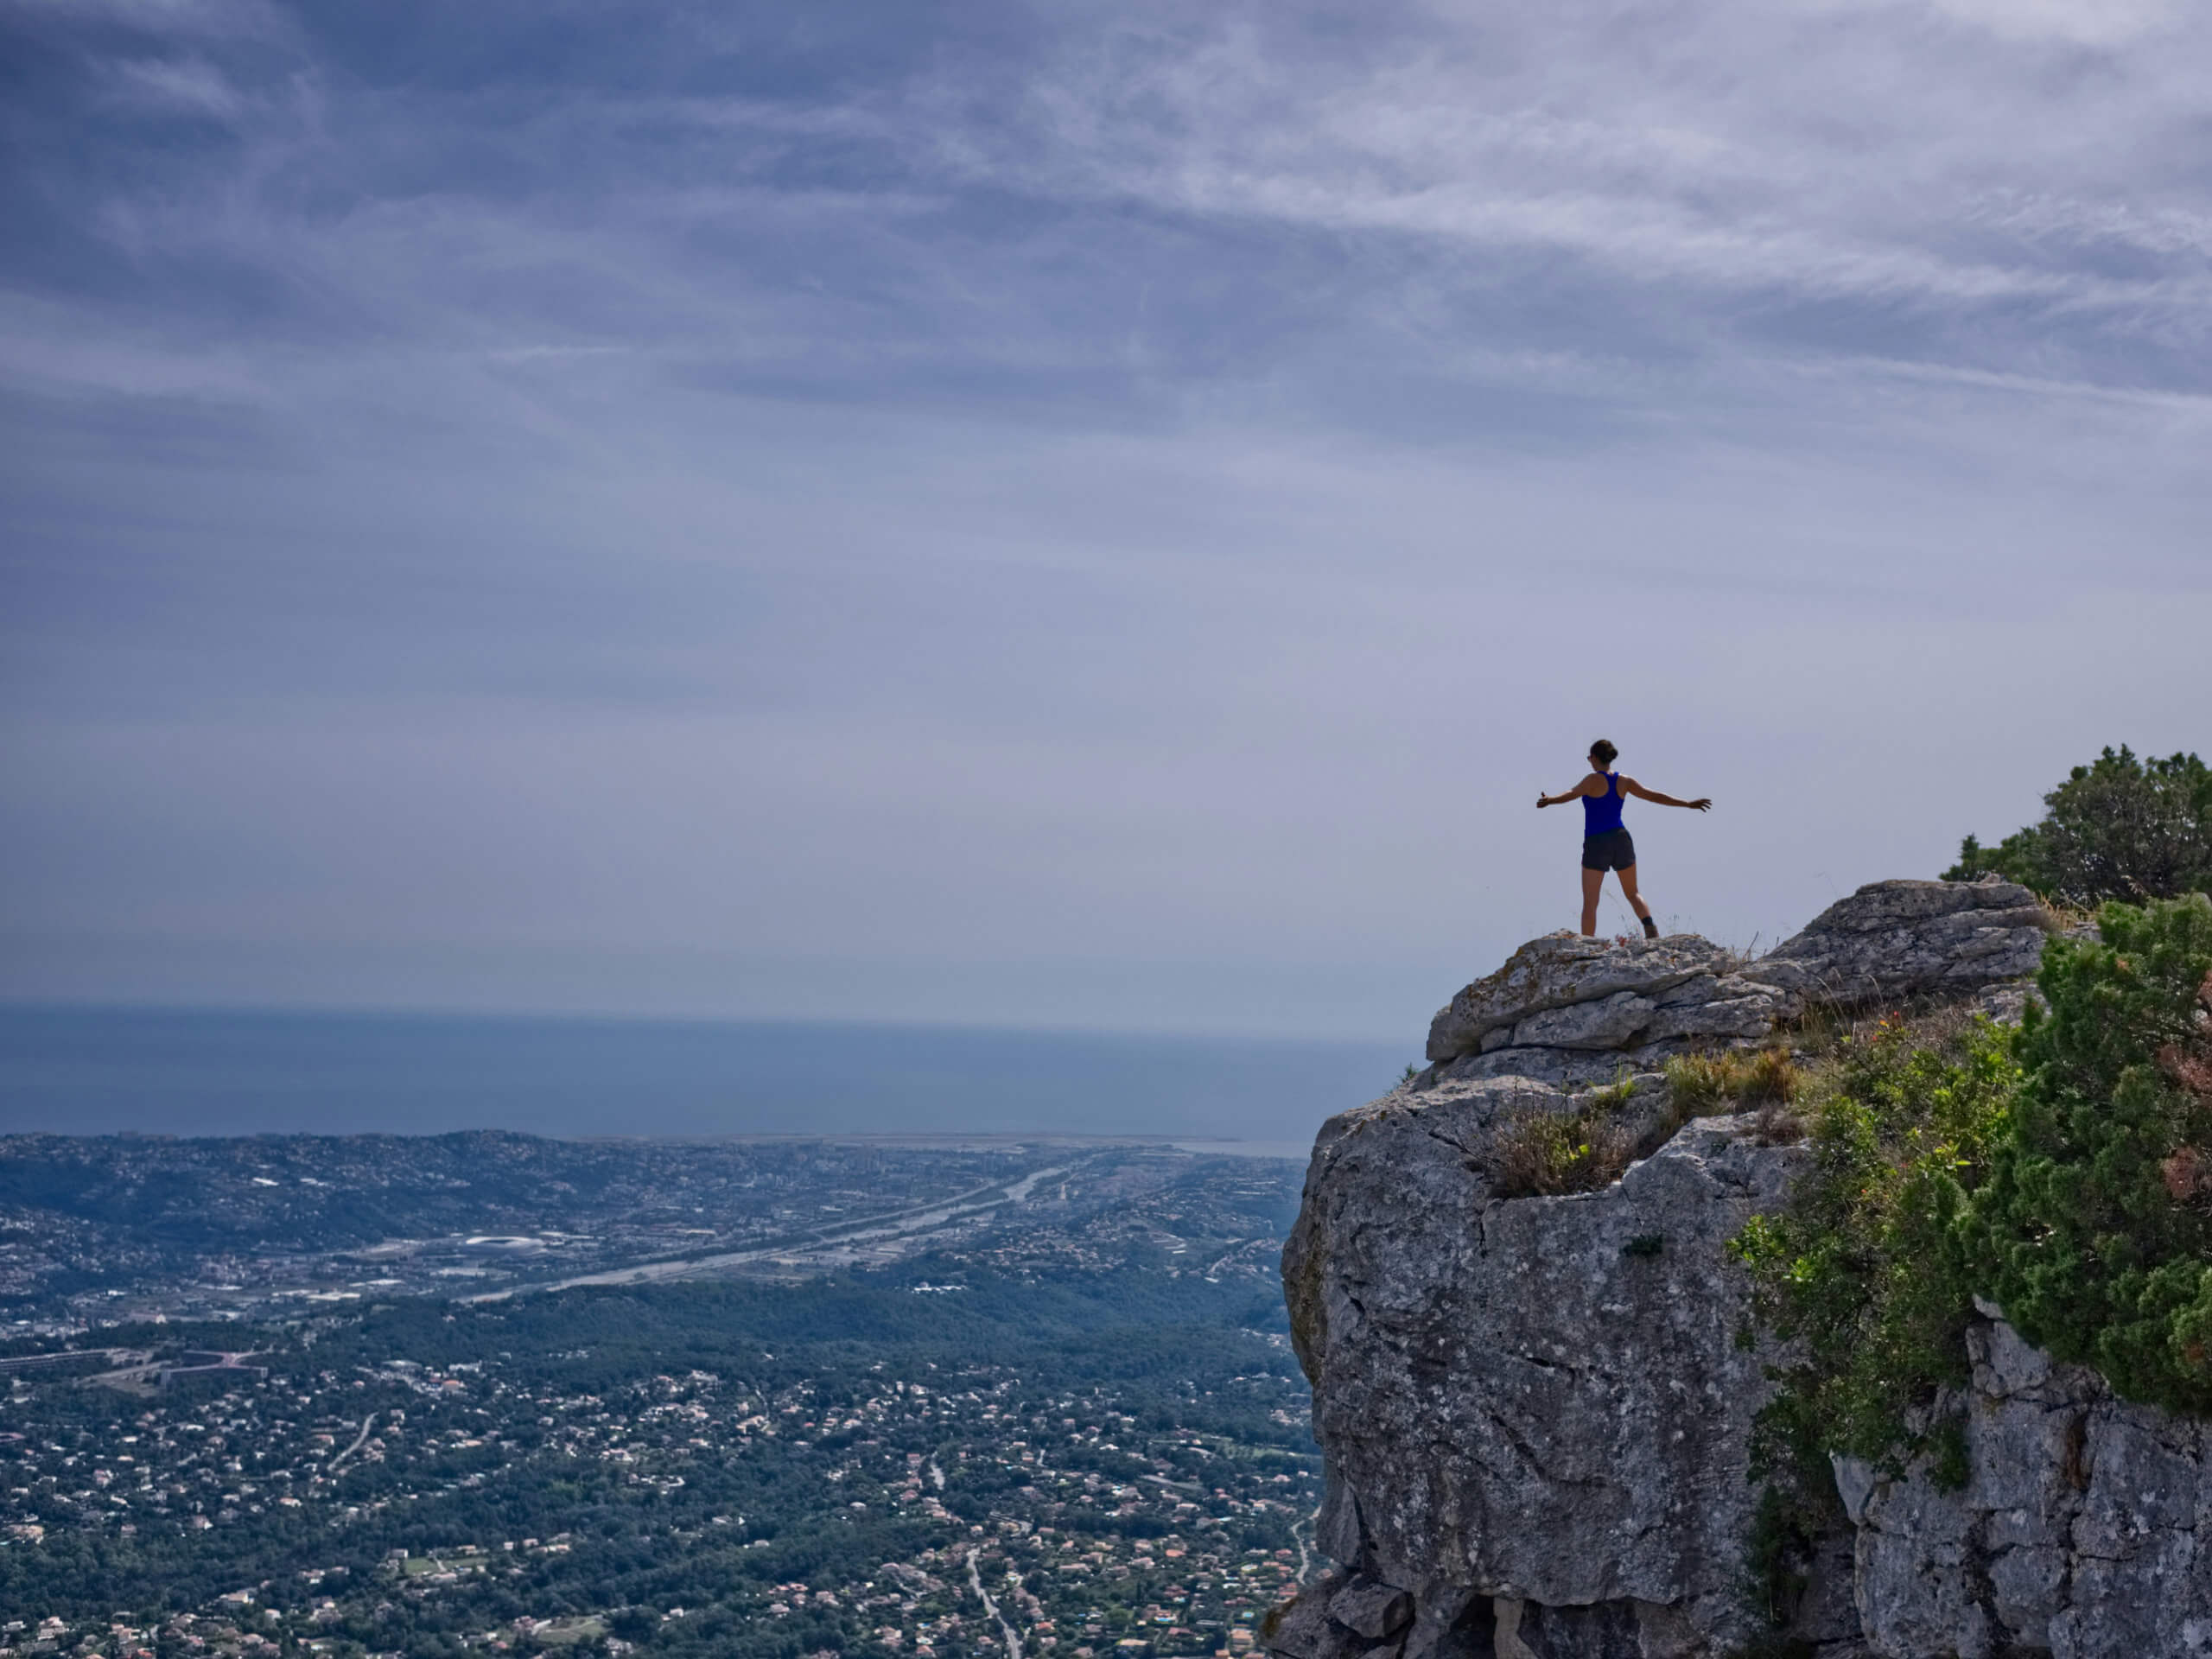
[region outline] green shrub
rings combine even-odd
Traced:
[[[1809,1090],[1813,1156],[1782,1214],[1753,1217],[1729,1247],[1752,1275],[1754,1319],[1782,1339],[1792,1357],[1768,1372],[1782,1387],[1758,1419],[1754,1458],[1761,1471],[1803,1496],[1826,1488],[1825,1454],[1839,1452],[1896,1468],[1928,1445],[1929,1434],[1909,1427],[1909,1413],[1932,1402],[1938,1387],[1966,1380],[1965,1327],[1973,1310],[1966,1278],[1946,1248],[1949,1230],[2003,1130],[2018,1074],[2006,1031],[1981,1020],[1929,1028],[1888,1020],[1866,1035],[1847,1038]]]
[[[1810,1570],[1816,1534],[1807,1523],[1808,1517],[1778,1489],[1770,1484],[1763,1490],[1745,1544],[1742,1590],[1746,1607],[1764,1630],[1764,1637],[1734,1650],[1729,1659],[1813,1659],[1815,1644],[1784,1635],[1811,1582]]]
[[[2212,1415],[2212,900],[2196,895],[2137,909],[2113,904],[2099,915],[2102,943],[2061,939],[2049,945],[2038,983],[2048,1012],[2031,1011],[2017,1037],[1981,1020],[1890,1020],[1845,1039],[1808,1089],[1814,1156],[1783,1213],[1753,1218],[1730,1246],[1752,1275],[1754,1319],[1791,1347],[1792,1358],[1770,1373],[1783,1385],[1758,1422],[1760,1467],[1810,1491],[1825,1453],[1842,1452],[1892,1469],[1925,1451],[1939,1479],[1964,1473],[1954,1427],[1915,1411],[1966,1379],[1963,1333],[1975,1291],[1994,1299],[2022,1334],[2062,1358],[2094,1365],[2125,1397]]]
[[[1608,1110],[1616,1109],[1627,1104],[1637,1092],[1637,1083],[1624,1067],[1612,1084],[1597,1088],[1590,1091],[1588,1103],[1594,1108]]]
[[[1781,1214],[1754,1217],[1729,1245],[1751,1277],[1753,1324],[1779,1338],[1784,1357],[1767,1371],[1780,1387],[1755,1424],[1754,1469],[1773,1495],[1760,1520],[1770,1612],[1786,1590],[1787,1538],[1819,1533],[1835,1503],[1827,1456],[1850,1454],[1892,1471],[1921,1457],[1936,1485],[1957,1486],[1967,1474],[1962,1421],[1934,1411],[1942,1391],[1967,1381],[1964,1335],[1975,1292],[1994,1298],[2022,1334],[2061,1358],[2094,1365],[2125,1397],[2212,1416],[2212,899],[2193,895],[2138,908],[2108,904],[2098,916],[2101,941],[2053,940],[2037,980],[2044,1003],[2017,1033],[1953,1012],[1909,1022],[1894,1016],[1844,1036],[1802,1083],[1800,1108],[1812,1121],[1811,1157]]]
[[[2086,907],[2113,900],[2137,903],[2212,889],[2212,770],[2192,752],[2142,761],[2124,747],[2105,749],[2095,763],[2074,768],[2068,779],[2045,796],[2046,813],[2042,822],[2009,836],[1995,848],[1984,848],[1972,835],[1963,840],[1959,861],[1944,874],[1947,880],[1970,880],[1992,873],[2018,881],[2049,899]]]
[[[2138,909],[2110,904],[2099,914],[2101,943],[2056,939],[2047,948],[2038,984],[2050,1012],[2027,1020],[2019,1046],[2025,1072],[2012,1132],[1992,1160],[1989,1179],[1954,1230],[1978,1287],[1998,1301],[2020,1333],[2063,1358],[2094,1365],[2122,1395],[2201,1415],[2212,1413],[2212,900],[2197,894]]]

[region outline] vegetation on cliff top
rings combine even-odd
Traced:
[[[1798,1072],[1787,1049],[1767,1049],[1671,1056],[1662,1065],[1668,1086],[1664,1110],[1637,1117],[1630,1109],[1638,1090],[1630,1077],[1576,1096],[1567,1110],[1529,1109],[1507,1120],[1499,1129],[1494,1197],[1554,1196],[1600,1191],[1619,1179],[1632,1160],[1648,1154],[1694,1117],[1731,1114],[1757,1109],[1754,1133],[1766,1141],[1796,1139],[1803,1130],[1789,1107],[1798,1087]]]
[[[2001,874],[2062,904],[2102,905],[2094,937],[2058,937],[2046,947],[2033,1001],[2017,1032],[1954,1011],[1910,1019],[1896,1014],[1800,1045],[1815,1052],[1796,1106],[1811,1128],[1812,1162],[1783,1213],[1754,1218],[1730,1246],[1754,1281],[1753,1319],[1789,1356],[1769,1372],[1781,1386],[1759,1421],[1758,1467],[1811,1499],[1827,1491],[1826,1458],[1838,1452],[1893,1469],[1932,1452],[1938,1475],[1964,1476],[1945,1395],[1967,1381],[1964,1336],[1977,1294],[1995,1303],[2022,1334],[2062,1359],[2094,1365],[2123,1396],[2196,1414],[2212,1414],[2212,771],[2193,753],[2142,761],[2125,747],[2074,771],[2047,795],[2044,819],[1986,849],[1969,836],[1948,880]]]
[[[1971,880],[1993,874],[2018,881],[2051,900],[2086,908],[2113,900],[2138,903],[2191,891],[2212,892],[2212,769],[2191,752],[2141,761],[2125,745],[2116,752],[2107,747],[2094,763],[2073,768],[2069,779],[2045,795],[2045,817],[1986,849],[1972,835],[1963,839],[1958,862],[1944,873],[1946,880]]]
[[[1759,1464],[1770,1477],[1823,1488],[1826,1454],[1844,1453],[1892,1468],[1930,1452],[1939,1475],[1963,1476],[1942,1393],[1966,1382],[1963,1336],[1975,1294],[1994,1300],[2021,1333],[2061,1358],[2095,1365],[2123,1396],[2197,1414],[2212,1414],[2212,901],[2194,894],[2139,907],[2109,904],[2099,913],[2100,940],[2055,938],[2037,981],[2046,1010],[2031,1006],[2018,1033],[1955,1014],[1916,1021],[1891,1018],[1842,1036],[1807,1090],[1814,1157],[1786,1211],[1751,1222],[1731,1247],[1753,1276],[1755,1315],[1792,1356],[1770,1371],[1782,1388],[1760,1420]]]
[[[1763,1469],[1801,1473],[1809,1487],[1824,1486],[1824,1459],[1832,1452],[1889,1463],[1916,1452],[1926,1435],[1910,1426],[1937,1388],[1966,1381],[1963,1335],[1973,1306],[1956,1274],[1944,1270],[1949,1233],[1968,1192],[1980,1185],[2006,1119],[2019,1075],[2007,1033],[1987,1020],[1952,1014],[1914,1021],[1892,1015],[1839,1035],[1804,1090],[1814,1155],[1787,1211],[1753,1218],[1731,1245],[1753,1277],[1755,1317],[1794,1357],[1770,1372],[1783,1387],[1759,1419],[1755,1456]]]

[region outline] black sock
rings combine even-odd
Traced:
[[[1655,919],[1648,915],[1642,918],[1644,934],[1647,938],[1656,939],[1661,937]]]

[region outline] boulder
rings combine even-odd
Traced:
[[[1651,999],[1624,989],[1601,999],[1542,1011],[1522,1020],[1510,1030],[1512,1046],[1611,1050],[1627,1046],[1650,1024],[1657,1006]]]
[[[1382,1582],[1366,1581],[1354,1584],[1331,1599],[1327,1608],[1332,1619],[1375,1643],[1396,1635],[1413,1621],[1413,1597],[1404,1591]]]
[[[1271,1611],[1262,1624],[1259,1633],[1268,1652],[1288,1659],[1355,1659],[1368,1645],[1364,1639],[1335,1622],[1328,1614],[1332,1602],[1351,1580],[1342,1569],[1327,1569],[1308,1584],[1289,1605]]]
[[[1745,969],[1747,976],[1789,995],[1801,1005],[1823,1004],[1851,1008],[1931,997],[1966,997],[1987,988],[2034,975],[2044,943],[2058,924],[2028,889],[2000,880],[1969,883],[1897,880],[1869,884],[1829,907],[1799,933]]]
[[[1694,935],[1623,942],[1558,932],[1527,943],[1496,972],[1464,988],[1432,1021],[1426,1054],[1430,1062],[1445,1062],[1480,1051],[1484,1039],[1494,1032],[1517,1027],[1533,1015],[1607,1000],[1624,992],[1646,1000],[1701,976],[1717,976],[1732,966],[1732,957],[1720,947]]]

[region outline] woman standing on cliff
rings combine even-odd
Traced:
[[[1635,780],[1609,771],[1618,753],[1611,742],[1602,738],[1592,745],[1588,758],[1591,772],[1573,789],[1555,796],[1539,795],[1539,809],[1581,798],[1586,816],[1582,870],[1581,933],[1594,937],[1599,894],[1606,870],[1617,870],[1623,892],[1642,923],[1648,939],[1661,937],[1648,906],[1638,892],[1634,842],[1622,822],[1625,797],[1632,795],[1661,805],[1707,811],[1712,804],[1709,798],[1683,800],[1646,789]]]

